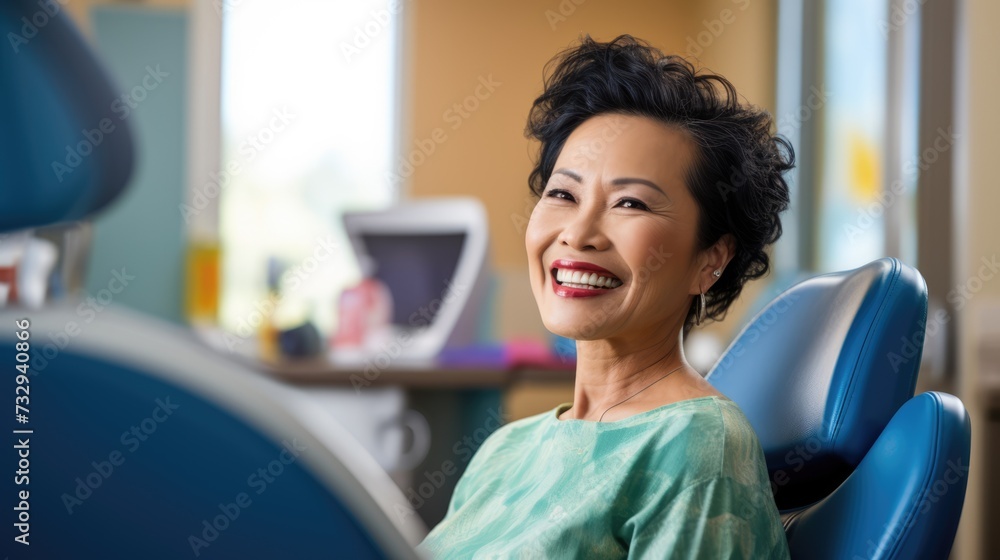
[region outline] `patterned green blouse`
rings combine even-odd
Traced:
[[[506,424],[487,438],[471,460],[452,497],[446,516],[416,549],[427,558],[636,558],[787,559],[789,554],[779,515],[772,497],[761,446],[746,417],[732,400],[713,396],[679,401],[614,422],[557,419],[572,403],[564,403],[548,412]]]

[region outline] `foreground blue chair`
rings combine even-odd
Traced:
[[[953,543],[965,495],[971,440],[969,417],[958,398],[934,391],[913,397],[922,351],[927,309],[926,286],[919,272],[895,259],[885,257],[854,270],[817,276],[791,287],[759,312],[743,329],[707,376],[708,381],[739,404],[758,434],[765,453],[775,499],[782,515],[793,558],[825,559],[947,558]]]
[[[112,305],[96,309],[78,301],[66,301],[41,310],[0,308],[0,356],[11,397],[19,390],[19,433],[8,434],[4,445],[18,453],[18,472],[4,478],[4,493],[18,523],[5,523],[5,548],[16,558],[418,558],[413,549],[426,532],[404,496],[369,454],[325,412],[236,362],[205,347],[188,330]],[[56,2],[14,0],[0,3],[0,31],[6,39],[16,34],[15,47],[0,50],[0,233],[84,218],[106,206],[124,189],[133,166],[132,140],[127,123],[116,119],[114,132],[98,134],[116,96],[104,72]]]
[[[12,475],[4,484],[6,496],[29,490],[28,531],[31,546],[12,558],[417,558],[412,548],[425,531],[406,499],[373,458],[325,410],[200,343],[190,331],[111,304],[89,322],[75,312],[79,302],[68,302],[39,310],[0,309],[0,357],[11,369],[17,363],[17,322],[26,320],[31,359],[27,363],[30,402],[24,407],[31,433],[8,435],[28,443],[28,480],[19,485]],[[8,542],[21,533],[8,525]]]

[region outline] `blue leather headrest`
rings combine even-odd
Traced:
[[[927,309],[927,286],[918,271],[892,258],[883,258],[854,270],[817,276],[791,287],[766,307],[743,329],[706,377],[715,387],[738,403],[752,424],[764,450],[778,507],[786,509],[807,505],[827,495],[851,474],[898,408],[913,395],[922,352]]]
[[[125,186],[133,167],[133,139],[122,109],[114,110],[121,94],[112,87],[107,74],[68,18],[60,2],[39,2],[35,0],[8,0],[0,3],[0,36],[4,37],[4,48],[0,49],[0,134],[0,232],[29,228],[82,218],[106,206]]]
[[[854,473],[830,496],[813,506],[786,516],[785,523],[791,556],[818,560],[852,558],[941,559],[948,558],[961,515],[968,478],[971,443],[971,426],[969,416],[960,400],[951,394],[927,392],[912,398],[900,408]]]

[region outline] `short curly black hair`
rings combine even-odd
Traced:
[[[774,121],[768,111],[740,102],[733,84],[719,75],[697,72],[691,63],[678,56],[666,55],[643,40],[624,34],[605,44],[585,35],[578,46],[562,51],[545,66],[544,92],[533,102],[524,135],[541,142],[537,160],[529,176],[529,189],[540,198],[561,150],[570,134],[584,121],[599,114],[621,114],[648,117],[685,130],[698,148],[696,160],[689,172],[688,187],[699,208],[697,250],[705,250],[729,232],[735,240],[735,254],[717,282],[706,293],[706,317],[720,321],[747,281],[766,275],[770,268],[766,247],[779,239],[783,229],[778,215],[789,207],[789,189],[782,175],[794,166],[794,150],[787,140],[770,132]],[[691,329],[699,303],[696,297],[685,320],[685,333]]]

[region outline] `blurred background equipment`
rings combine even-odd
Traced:
[[[393,361],[401,363],[413,362],[431,364],[445,347],[461,347],[485,340],[489,335],[490,316],[488,303],[490,278],[489,259],[489,228],[483,204],[472,198],[438,198],[399,203],[381,211],[349,212],[344,215],[344,226],[354,252],[360,262],[371,262],[375,279],[388,289],[391,301],[391,331],[381,347],[369,349],[362,355],[340,353],[335,347],[330,356],[336,364],[361,364],[381,353],[391,353]],[[379,311],[369,308],[368,313]]]

